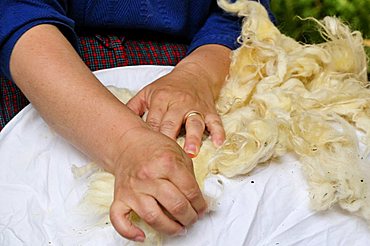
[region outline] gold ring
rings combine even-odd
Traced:
[[[194,111],[190,111],[185,114],[184,118],[183,123],[187,123],[185,122],[187,121],[189,117],[197,115],[201,117],[201,118],[204,123],[205,118],[204,120],[204,116],[201,112],[193,110]]]

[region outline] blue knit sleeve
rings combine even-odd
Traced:
[[[72,43],[76,48],[77,40],[74,31],[73,32],[74,23],[70,18],[66,17],[66,1],[60,0],[32,0],[22,1],[0,0],[0,65],[1,73],[5,75],[7,78],[11,79],[9,64],[11,54],[14,46],[18,39],[28,30],[36,25],[45,24],[53,24],[57,26]]]
[[[241,19],[226,13],[217,6],[216,0],[214,0],[213,6],[211,8],[211,13],[204,25],[196,34],[193,39],[189,47],[188,53],[192,52],[195,49],[200,46],[207,44],[218,44],[223,45],[231,49],[235,49],[240,45],[237,43],[237,39],[240,34],[241,30]],[[270,19],[275,23],[275,19],[270,9],[270,0],[260,0],[259,2],[266,8],[269,13]]]

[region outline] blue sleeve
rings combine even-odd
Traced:
[[[53,24],[57,26],[72,43],[76,47],[77,40],[73,29],[74,27],[74,22],[66,16],[66,1],[62,0],[22,0],[18,1],[6,0],[0,0],[0,72],[10,79],[11,79],[9,66],[10,56],[15,45],[19,38],[28,30],[36,25],[45,24]]]
[[[218,7],[215,0],[211,8],[211,12],[203,27],[197,32],[192,41],[189,47],[188,54],[198,47],[207,44],[218,44],[223,45],[231,49],[236,49],[239,45],[237,42],[237,38],[239,37],[241,30],[241,19],[225,12]],[[275,23],[275,19],[270,9],[270,0],[260,0],[259,2],[266,8],[269,14],[271,20]]]

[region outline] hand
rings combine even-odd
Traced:
[[[213,143],[217,146],[221,145],[225,138],[225,134],[220,117],[216,112],[212,87],[208,81],[206,76],[195,74],[189,69],[183,69],[184,65],[182,68],[176,68],[171,72],[142,89],[139,93],[128,102],[127,106],[137,114],[142,115],[148,110],[146,122],[150,125],[153,130],[161,132],[171,138],[176,139],[183,124],[185,124],[186,133],[184,150],[191,158],[198,154],[201,144],[202,136],[206,127],[210,133]],[[201,114],[192,114],[188,117],[185,116],[192,111],[200,112]]]
[[[130,222],[129,217],[131,211],[135,211],[143,220],[157,231],[171,235],[177,235],[186,233],[186,227],[192,224],[205,213],[207,205],[196,182],[193,170],[192,161],[175,142],[162,134],[145,127],[139,127],[131,130],[122,138],[123,144],[122,152],[117,161],[114,173],[116,178],[115,183],[114,200],[111,207],[110,214],[111,221],[116,230],[124,237],[137,241],[144,241],[145,235],[143,231]],[[168,212],[169,216],[165,213]]]
[[[206,209],[206,204],[201,194],[193,174],[191,161],[176,143],[162,134],[151,130],[136,116],[107,90],[102,85],[85,65],[73,48],[64,37],[57,27],[45,24],[34,27],[27,31],[17,42],[13,50],[10,62],[12,76],[18,85],[49,125],[56,131],[108,171],[116,175],[115,194],[110,213],[112,223],[119,233],[130,239],[142,241],[145,234],[138,228],[132,225],[128,219],[130,211],[134,211],[157,230],[169,234],[177,234],[203,214]],[[167,210],[173,219],[163,213]],[[216,55],[221,52],[211,52]],[[211,59],[217,61],[221,59]]]

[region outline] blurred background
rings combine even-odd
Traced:
[[[335,16],[340,18],[345,23],[350,26],[352,30],[360,30],[367,45],[366,49],[368,57],[370,57],[370,0],[271,0],[271,7],[278,21],[278,27],[283,33],[300,41],[307,43],[317,43],[323,41],[318,32],[316,27],[312,21],[305,21],[298,18],[313,17],[320,19],[326,16]],[[368,60],[368,76],[370,69],[370,63]]]

